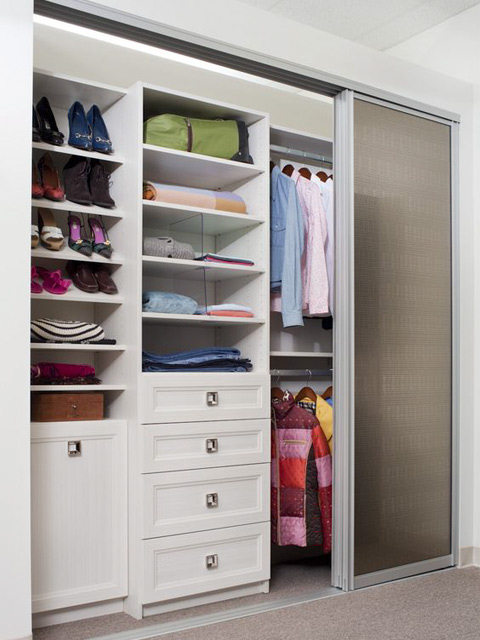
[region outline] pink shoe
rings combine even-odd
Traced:
[[[43,289],[42,285],[34,280],[36,279],[39,275],[36,268],[33,264],[31,267],[31,293],[38,294],[42,293]]]
[[[60,270],[50,271],[42,267],[37,267],[38,276],[43,279],[43,286],[44,290],[52,294],[59,295],[65,294],[72,283],[72,281],[68,279],[62,279]]]

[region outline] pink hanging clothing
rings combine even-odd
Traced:
[[[329,311],[329,291],[327,270],[325,254],[325,247],[327,239],[327,221],[322,199],[322,194],[318,185],[303,177],[296,169],[291,177],[296,184],[297,192],[303,213],[305,234],[304,251],[302,258],[303,315],[326,315]],[[281,294],[272,294],[271,307],[272,311],[281,311]]]

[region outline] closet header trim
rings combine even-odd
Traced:
[[[408,107],[425,113],[455,121],[460,121],[460,115],[403,97],[398,95],[330,74],[322,73],[315,69],[303,65],[293,64],[279,58],[256,53],[240,47],[224,43],[183,30],[163,25],[113,8],[101,6],[89,0],[34,0],[34,12],[40,15],[170,51],[275,81],[332,97],[345,89],[354,90],[365,95]]]

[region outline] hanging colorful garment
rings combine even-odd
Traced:
[[[276,545],[321,546],[324,553],[331,552],[332,518],[332,464],[328,443],[316,417],[304,409],[296,405],[292,395],[286,391],[283,400],[274,399],[272,406],[272,540]]]

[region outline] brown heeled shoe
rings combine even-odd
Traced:
[[[58,173],[53,163],[53,161],[49,153],[45,153],[39,160],[38,166],[45,197],[51,200],[58,201],[62,201],[64,198],[64,191],[60,184]]]

